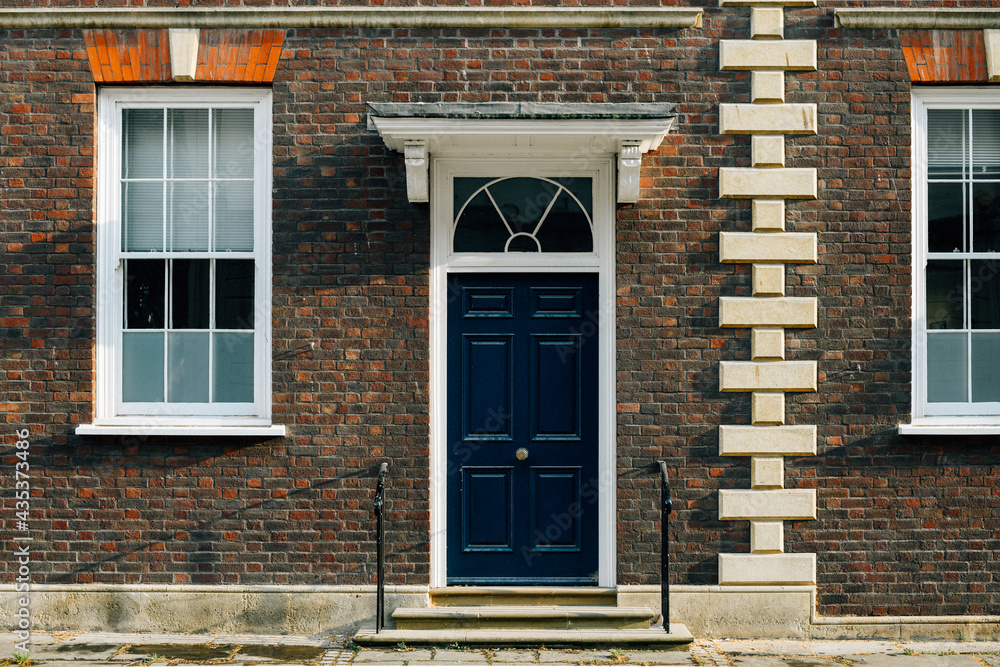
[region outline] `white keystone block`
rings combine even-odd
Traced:
[[[989,81],[993,82],[1000,81],[1000,30],[995,30],[987,29],[983,31],[985,47],[987,70]]]
[[[719,45],[720,70],[817,70],[817,43],[813,40],[720,40]]]
[[[813,104],[720,104],[719,109],[720,134],[817,134],[817,106]]]
[[[722,361],[720,365],[720,390],[724,392],[746,391],[817,391],[817,363],[813,361]]]
[[[754,264],[752,271],[752,294],[755,296],[783,296],[785,291],[785,268],[783,264]]]
[[[813,199],[817,198],[817,171],[813,168],[791,168],[771,169],[728,167],[719,168],[719,196],[725,198],[782,198]]]
[[[753,360],[781,360],[785,358],[785,337],[783,328],[757,327],[751,330],[751,355]]]
[[[190,82],[195,81],[201,29],[187,29],[171,28],[168,32],[168,38],[172,75],[173,81]]]
[[[817,299],[813,297],[720,297],[720,326],[725,327],[766,327],[813,328],[817,326]]]
[[[752,165],[755,167],[783,167],[785,164],[785,144],[783,135],[752,135],[751,144]]]
[[[783,488],[784,475],[784,461],[782,457],[751,457],[751,487],[754,489],[779,489]]]
[[[779,7],[753,7],[751,10],[751,23],[750,28],[751,36],[755,39],[781,39],[783,36],[783,10]]]
[[[752,230],[756,232],[763,232],[784,231],[785,227],[785,205],[784,201],[778,200],[753,200],[752,205]]]
[[[785,101],[784,71],[753,71],[751,74],[751,101],[757,103],[781,103]]]
[[[769,490],[741,489],[727,489],[719,491],[719,520],[804,520],[816,518],[816,489],[791,489]]]
[[[783,522],[777,521],[750,521],[750,545],[752,553],[782,553],[784,537]]]
[[[815,425],[775,426],[721,425],[719,429],[720,456],[808,456],[815,455],[817,451],[817,431]]]
[[[720,261],[724,263],[751,262],[769,262],[814,263],[818,262],[817,235],[813,233],[796,233],[792,232],[765,234],[750,232],[721,232],[719,245]]]
[[[724,585],[810,585],[816,583],[816,554],[719,554],[719,584]]]
[[[756,425],[775,424],[783,424],[785,420],[785,397],[783,393],[779,392],[755,392],[752,396],[752,423]]]

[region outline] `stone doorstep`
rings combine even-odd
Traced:
[[[456,643],[465,645],[512,646],[644,646],[673,645],[693,642],[694,638],[685,625],[670,623],[669,634],[658,628],[619,630],[575,629],[457,629],[423,630],[385,629],[376,634],[373,626],[362,627],[354,636],[354,641],[361,645],[394,645],[404,642],[408,645],[446,645]]]
[[[584,605],[593,606],[615,606],[617,602],[617,588],[576,587],[540,587],[518,586],[502,587],[480,586],[463,586],[433,589],[429,591],[432,606],[511,606],[515,605],[536,606]]]
[[[392,615],[398,630],[428,629],[580,629],[584,628],[605,629],[648,629],[656,615],[647,607],[575,606],[515,606],[498,605],[490,606],[403,608],[397,609]]]

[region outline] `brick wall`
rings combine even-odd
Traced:
[[[407,203],[402,159],[365,128],[365,103],[375,101],[448,101],[673,102],[679,106],[678,131],[643,162],[643,199],[618,209],[618,430],[619,582],[658,582],[658,480],[653,461],[665,457],[674,483],[674,583],[715,584],[718,553],[748,551],[747,523],[717,521],[718,489],[748,487],[748,461],[718,457],[718,424],[749,423],[749,395],[718,393],[718,361],[749,359],[749,332],[718,327],[718,297],[750,294],[749,266],[718,264],[718,232],[750,230],[749,202],[717,199],[717,168],[749,165],[749,138],[718,135],[718,103],[749,101],[749,76],[718,70],[717,40],[748,35],[748,9],[708,7],[701,30],[289,30],[274,84],[274,416],[292,435],[272,441],[159,438],[83,438],[71,435],[76,424],[91,420],[94,324],[94,91],[79,31],[0,32],[0,208],[3,218],[0,259],[3,394],[9,443],[16,428],[31,427],[35,582],[184,583],[368,583],[375,563],[370,500],[378,461],[391,460],[388,525],[390,583],[428,582],[428,207]],[[787,461],[786,487],[819,489],[819,520],[786,525],[786,551],[818,553],[821,614],[916,614],[989,613],[1000,601],[997,524],[1000,447],[993,438],[900,438],[895,425],[909,416],[909,77],[894,32],[834,29],[827,0],[818,8],[786,9],[786,38],[818,39],[820,71],[787,74],[788,101],[819,104],[820,134],[788,139],[788,166],[819,168],[820,199],[788,203],[788,230],[819,232],[820,262],[788,269],[789,295],[820,297],[820,327],[788,334],[789,359],[817,359],[821,370],[818,393],[788,395],[789,423],[819,425],[819,455]],[[9,489],[14,459],[8,448],[0,475]],[[9,555],[0,564],[6,582],[16,567]]]

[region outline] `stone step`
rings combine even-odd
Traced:
[[[558,606],[495,605],[491,606],[452,606],[396,609],[392,615],[398,630],[436,630],[453,629],[457,630],[494,629],[648,629],[657,616],[647,607],[583,606],[562,605]]]
[[[581,587],[494,586],[463,586],[457,587],[430,589],[431,605],[436,607],[447,606],[515,606],[519,605],[534,606],[615,606],[617,602],[617,590],[613,588]]]
[[[671,622],[668,633],[661,626],[639,630],[571,629],[483,629],[473,630],[455,629],[421,630],[385,629],[377,634],[373,626],[362,627],[353,638],[357,644],[365,646],[394,646],[402,642],[408,646],[461,644],[470,646],[487,645],[492,647],[511,646],[579,647],[584,646],[654,646],[690,643],[695,639],[684,625]]]

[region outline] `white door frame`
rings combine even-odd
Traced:
[[[432,158],[430,167],[432,192],[430,209],[431,227],[430,301],[429,316],[430,346],[430,542],[431,588],[446,587],[447,577],[447,311],[448,306],[447,281],[448,273],[465,272],[485,273],[492,272],[589,272],[598,274],[600,309],[599,332],[599,461],[599,525],[598,586],[609,587],[616,585],[616,369],[615,312],[616,294],[615,271],[615,168],[613,156],[595,157],[547,152],[527,156],[523,154],[479,156],[475,158]],[[452,177],[457,176],[552,176],[594,176],[594,253],[511,253],[451,254],[452,200]]]

